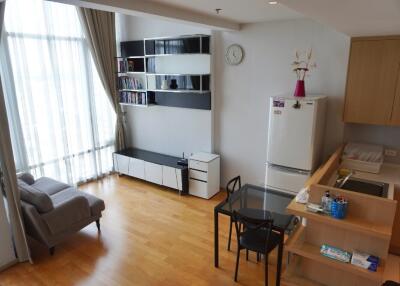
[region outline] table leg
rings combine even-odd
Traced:
[[[280,237],[280,242],[278,248],[278,254],[277,269],[276,282],[276,286],[280,286],[281,274],[282,263],[283,257],[284,238],[285,231],[281,231],[280,233],[281,239]]]
[[[215,267],[219,268],[219,232],[218,234],[219,229],[218,220],[218,211],[216,210],[214,210],[214,259]]]

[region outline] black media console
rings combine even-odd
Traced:
[[[188,167],[186,166],[179,165],[178,162],[181,158],[171,156],[134,148],[128,148],[113,154],[114,166],[114,170],[119,173],[145,180],[157,184],[178,190],[180,194],[187,194],[189,189],[188,172]]]

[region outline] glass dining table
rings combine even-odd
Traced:
[[[262,187],[246,184],[237,191],[230,195],[228,199],[221,202],[214,209],[214,261],[215,267],[219,267],[219,222],[218,220],[219,214],[223,214],[232,217],[234,210],[244,215],[256,218],[257,219],[265,219],[269,218],[273,219],[273,230],[279,232],[282,237],[278,252],[278,260],[282,262],[284,236],[285,232],[289,230],[292,226],[294,221],[294,216],[290,215],[286,213],[286,208],[294,197],[293,195],[268,189]],[[278,267],[277,273],[277,277],[280,277],[280,267]],[[278,281],[276,285],[280,285]]]

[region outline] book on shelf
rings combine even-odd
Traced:
[[[146,93],[142,92],[135,92],[125,91],[121,91],[120,94],[120,103],[124,103],[142,105],[146,105],[147,103]]]
[[[122,89],[135,89],[139,90],[143,89],[143,85],[141,81],[139,79],[132,77],[119,77],[119,88]]]
[[[126,72],[128,68],[127,67],[127,61],[123,59],[118,59],[117,67],[117,71],[118,73],[122,73]]]
[[[120,73],[130,72],[134,72],[135,71],[135,67],[134,60],[132,59],[118,59],[117,70]]]

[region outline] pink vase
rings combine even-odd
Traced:
[[[296,87],[294,94],[295,97],[305,97],[305,87],[304,80],[297,80]]]

